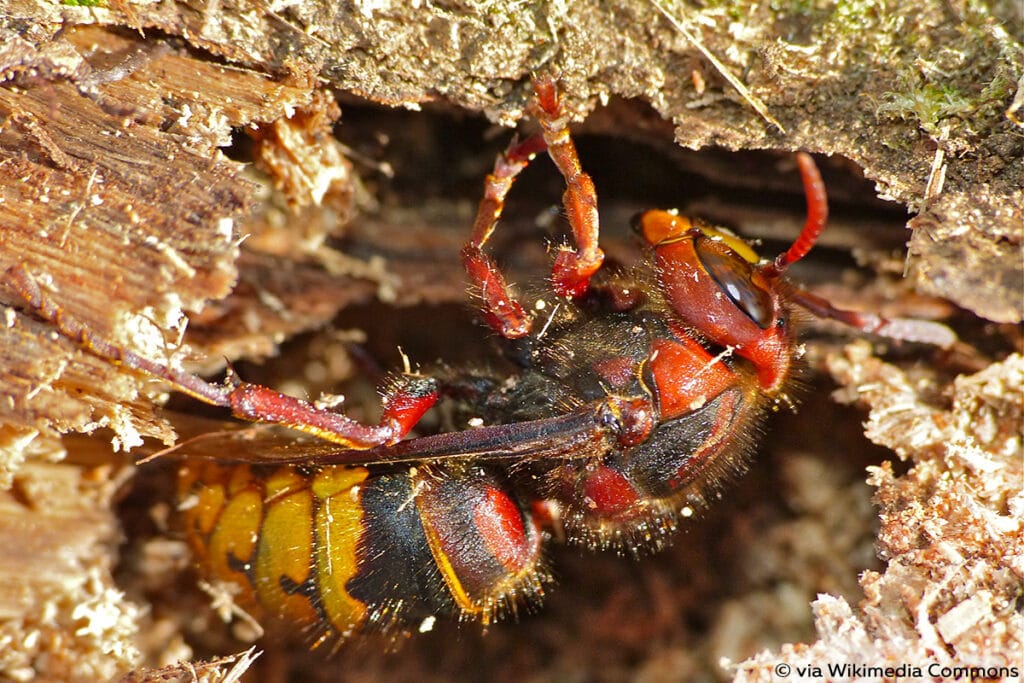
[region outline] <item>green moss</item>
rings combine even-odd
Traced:
[[[840,0],[834,7],[830,20],[834,26],[837,34],[857,38],[865,31],[870,30],[874,32],[883,31],[888,27],[879,25],[888,15],[888,9],[882,4],[870,1],[854,0]]]
[[[748,23],[755,6],[746,0],[706,0],[700,3],[701,13],[707,16],[724,16],[728,21],[744,24]],[[689,16],[690,12],[677,12],[684,16]],[[672,3],[668,3],[668,7],[672,8]]]
[[[831,49],[831,62],[840,67],[848,89],[861,92],[877,117],[914,122],[930,136],[971,137],[1000,124],[1003,113],[1016,86],[1021,59],[1020,44],[991,13],[985,0],[966,0],[955,14],[935,3],[924,3],[917,12],[901,11],[892,0],[837,0],[819,31],[822,44]]]
[[[61,5],[76,7],[95,7],[106,6],[106,0],[61,0]]]
[[[778,15],[801,16],[811,16],[814,14],[815,6],[814,0],[771,0],[769,5],[773,12]]]
[[[947,119],[966,115],[973,111],[975,107],[970,98],[960,91],[955,85],[927,83],[905,92],[888,92],[883,95],[883,101],[876,109],[876,115],[892,115],[904,120],[912,120],[916,118],[921,128],[930,135],[938,137],[940,133],[940,124]]]

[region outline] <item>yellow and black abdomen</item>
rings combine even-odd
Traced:
[[[323,636],[345,638],[356,632],[388,630],[435,616],[490,622],[524,602],[538,602],[546,576],[540,557],[541,532],[529,514],[495,474],[477,466],[454,470],[437,466],[378,472],[361,467],[330,466],[326,467],[223,465],[204,461],[184,465],[180,474],[181,515],[184,529],[202,572],[209,578],[238,586],[238,604],[255,612],[254,616],[300,625],[318,643]]]

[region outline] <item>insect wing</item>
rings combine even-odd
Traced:
[[[515,459],[571,458],[589,457],[607,436],[600,430],[594,412],[581,410],[554,417],[414,438],[389,447],[380,447],[364,451],[338,451],[328,456],[315,459],[317,464],[359,464],[421,462],[434,462],[465,458],[492,461]]]
[[[274,464],[293,464],[307,462],[314,458],[339,451],[337,445],[273,425],[249,425],[236,423],[216,422],[208,429],[190,436],[186,430],[183,439],[174,446],[146,454],[140,463],[166,457],[199,458],[231,463]],[[176,418],[172,420],[177,428],[180,421]]]
[[[267,464],[347,465],[356,466],[438,462],[473,458],[484,462],[513,459],[576,458],[589,456],[602,446],[605,437],[598,426],[592,411],[577,411],[555,417],[413,438],[394,445],[362,450],[339,449],[337,445],[273,426],[259,425],[232,428],[230,424],[218,423],[221,429],[196,435],[161,453],[226,461]]]

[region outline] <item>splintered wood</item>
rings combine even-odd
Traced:
[[[310,84],[274,80],[265,74],[213,64],[171,45],[86,27],[38,48],[24,41],[8,46],[0,69],[0,177],[0,273],[19,266],[66,311],[114,342],[160,359],[172,359],[182,340],[185,311],[199,311],[210,301],[225,297],[236,282],[241,223],[251,214],[257,185],[241,175],[242,165],[225,158],[217,149],[230,143],[233,129],[276,121],[313,102]],[[44,333],[48,328],[8,307],[0,333],[0,393],[6,397],[0,415],[8,430],[17,435],[112,427],[120,446],[136,445],[145,435],[170,441],[170,428],[153,416],[146,400],[161,388],[80,352],[69,341]],[[21,299],[4,278],[0,299],[17,307]],[[321,197],[348,168],[339,160],[340,169],[321,183]],[[316,105],[327,108],[326,120],[337,113],[332,102]],[[337,310],[317,310],[319,320]],[[264,354],[274,346],[264,342]]]

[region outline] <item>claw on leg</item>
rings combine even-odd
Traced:
[[[558,295],[570,298],[579,298],[588,291],[591,278],[603,264],[604,254],[598,245],[599,233],[599,220],[596,191],[589,175],[582,170],[575,146],[569,132],[567,119],[553,76],[545,75],[534,79],[537,106],[536,116],[542,128],[549,155],[564,178],[566,187],[562,200],[576,247],[560,249],[555,261],[552,273],[553,288]]]
[[[376,425],[365,425],[342,414],[319,408],[303,400],[286,395],[266,387],[241,381],[231,373],[224,384],[211,383],[195,375],[143,357],[102,337],[62,309],[21,266],[14,266],[6,271],[4,279],[37,315],[55,325],[61,333],[79,344],[95,356],[166,381],[175,389],[210,405],[230,408],[235,417],[255,422],[278,424],[309,433],[351,449],[364,449],[397,443],[412,429],[426,411],[439,399],[438,381],[414,375],[403,375],[393,390],[385,396],[382,420]]]
[[[529,334],[532,320],[513,296],[507,283],[493,259],[484,252],[484,246],[491,236],[503,211],[505,198],[517,176],[537,153],[545,149],[544,139],[535,135],[520,143],[514,140],[506,151],[497,157],[493,171],[486,178],[484,196],[479,205],[470,242],[462,249],[462,260],[471,284],[482,299],[482,310],[485,320],[492,329],[508,339],[520,338]]]
[[[494,260],[483,251],[503,212],[505,199],[516,178],[536,154],[546,149],[565,181],[566,187],[562,200],[576,247],[564,247],[559,250],[552,267],[552,288],[557,295],[573,299],[582,297],[589,289],[591,279],[603,263],[604,253],[598,246],[599,228],[596,193],[591,177],[582,170],[568,127],[555,80],[550,74],[534,77],[535,101],[533,111],[542,128],[542,135],[532,137],[520,143],[514,140],[507,150],[497,158],[494,169],[485,182],[484,196],[479,205],[470,242],[462,250],[462,260],[470,281],[482,300],[481,310],[488,325],[502,336],[512,339],[529,335],[532,319],[512,294],[509,286]]]

